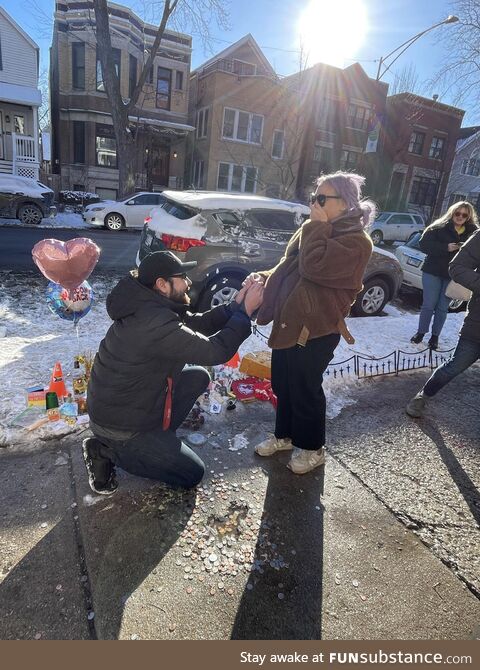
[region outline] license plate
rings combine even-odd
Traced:
[[[412,258],[414,257],[410,257],[408,258],[407,259],[406,264],[411,266],[418,267],[422,264],[422,259]]]

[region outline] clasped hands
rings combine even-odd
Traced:
[[[235,297],[235,301],[239,304],[243,302],[246,313],[250,316],[259,309],[263,301],[264,285],[264,278],[259,274],[254,272],[247,276],[242,285],[242,287]]]

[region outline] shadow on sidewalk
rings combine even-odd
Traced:
[[[159,484],[148,491],[131,493],[124,496],[110,513],[105,529],[97,526],[94,530],[89,523],[90,548],[87,563],[92,587],[96,634],[99,639],[119,639],[124,607],[128,599],[157,567],[184,529],[192,513],[195,503],[195,491],[175,491]],[[97,513],[90,520],[95,526],[100,523],[101,516]],[[96,547],[94,546],[96,532],[100,533]],[[89,524],[88,516],[85,521]]]
[[[425,419],[418,423],[418,428],[433,441],[437,448],[439,454],[447,469],[452,479],[469,508],[472,515],[478,525],[480,526],[480,494],[474,483],[465,471],[452,451],[447,445],[443,437],[432,421]]]
[[[257,540],[253,565],[246,588],[240,601],[230,639],[321,639],[323,545],[324,527],[324,510],[320,500],[324,484],[324,469],[320,468],[304,476],[293,475],[285,466],[288,459],[276,459],[261,462],[269,477],[262,516],[262,523]]]

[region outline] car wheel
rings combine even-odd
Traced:
[[[37,205],[29,203],[21,206],[18,212],[18,219],[24,224],[32,225],[36,225],[40,223],[43,217],[43,214],[41,210]]]
[[[197,308],[200,312],[209,310],[216,306],[223,304],[228,304],[236,295],[242,286],[242,280],[236,277],[225,275],[219,275],[216,279],[209,283],[202,293],[198,302]]]
[[[124,227],[125,223],[124,217],[117,213],[110,213],[105,217],[104,224],[107,229],[111,231],[119,231]]]
[[[378,230],[374,230],[371,234],[370,236],[374,245],[378,246],[383,240],[383,236],[382,232]]]
[[[352,313],[357,316],[375,316],[380,314],[388,300],[389,296],[389,290],[387,284],[381,279],[372,278],[367,281],[363,289],[357,298],[352,310]]]
[[[466,309],[467,303],[466,301],[456,299],[452,299],[451,301],[450,299],[449,307],[448,311],[451,313],[456,313],[464,311]]]

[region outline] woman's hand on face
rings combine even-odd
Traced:
[[[328,222],[328,217],[323,207],[321,207],[316,201],[311,207],[311,217],[310,217],[312,221],[318,221],[324,223]]]
[[[460,249],[460,245],[456,243],[449,243],[448,246],[448,251],[451,252],[457,251]]]

